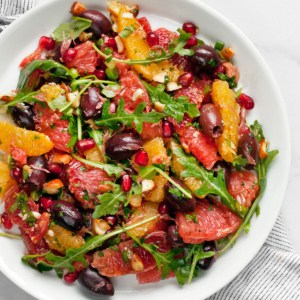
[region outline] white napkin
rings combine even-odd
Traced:
[[[293,249],[290,243],[287,239],[283,222],[282,216],[280,215],[269,237],[257,255],[241,273],[229,284],[217,293],[206,300],[285,300],[300,299],[300,257]],[[8,25],[25,12],[36,5],[43,0],[0,0],[0,32]],[[8,300],[4,298],[0,297],[2,300]]]

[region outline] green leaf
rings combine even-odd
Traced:
[[[123,37],[121,38],[126,38],[132,34],[136,29],[136,26],[134,25],[129,25],[131,26],[126,26],[120,33],[119,31],[119,36]]]
[[[18,79],[17,89],[21,92],[31,92],[34,87],[35,87],[35,82],[40,79],[35,77],[34,82],[30,79],[35,70],[41,70],[45,72],[49,72],[51,71],[52,76],[66,79],[68,78],[72,78],[73,72],[69,69],[67,68],[63,65],[53,60],[35,60],[25,66],[25,68],[20,71],[19,80]]]
[[[183,165],[185,169],[181,174],[182,177],[194,177],[202,181],[202,186],[195,191],[196,195],[201,196],[206,196],[210,194],[220,196],[223,204],[224,204],[233,211],[240,215],[241,217],[245,216],[248,210],[247,208],[239,204],[229,193],[226,186],[225,181],[223,169],[219,171],[216,177],[214,176],[214,172],[206,170],[204,167],[202,167],[194,157],[186,154],[183,150],[180,145],[174,143],[173,153],[177,156],[179,163]]]
[[[99,162],[95,162],[88,160],[85,159],[75,154],[72,154],[73,158],[74,158],[81,162],[94,167],[97,168],[105,170],[109,176],[115,175],[118,179],[120,177],[122,172],[123,172],[123,168],[120,167],[111,163],[107,164]]]
[[[20,92],[13,98],[15,99],[11,101],[0,105],[0,109],[6,108],[10,107],[15,106],[20,103],[24,103],[25,102],[30,103],[39,101],[34,97],[37,95],[38,95],[39,91],[35,91],[35,92],[26,93],[24,92]]]
[[[77,17],[73,17],[70,23],[62,23],[59,27],[55,29],[53,33],[51,34],[52,38],[58,42],[62,42],[69,39],[75,40],[82,32],[90,27],[92,23],[92,21],[88,19]]]
[[[190,117],[194,118],[200,115],[199,111],[195,104],[189,102],[189,99],[185,97],[174,98],[160,89],[157,88],[145,82],[143,82],[148,92],[151,99],[152,103],[159,102],[165,105],[163,113],[168,116],[172,117],[179,122],[183,121],[184,114],[187,113]]]
[[[65,269],[71,272],[75,271],[73,264],[75,262],[80,262],[86,265],[85,254],[99,247],[107,240],[115,236],[132,229],[142,225],[159,217],[156,215],[134,224],[129,226],[125,226],[121,228],[115,230],[107,234],[96,236],[87,241],[86,243],[77,249],[71,248],[67,250],[65,256],[58,256],[50,252],[45,254],[37,255],[26,255],[22,257],[22,261],[27,264],[31,266],[40,272],[54,270],[63,270]],[[43,261],[35,261],[39,257],[43,257],[46,259]]]
[[[134,124],[138,133],[142,133],[143,124],[144,122],[153,123],[158,123],[164,116],[164,115],[155,111],[152,111],[148,113],[144,112],[145,106],[146,108],[146,103],[139,103],[136,109],[133,113],[127,113],[124,108],[124,100],[120,99],[118,107],[116,113],[110,113],[110,101],[106,101],[103,106],[102,111],[102,116],[94,122],[99,126],[104,126],[115,130],[119,128],[119,124],[122,124],[128,127],[132,127]]]
[[[67,147],[72,148],[76,143],[78,139],[78,133],[77,118],[73,115],[69,116],[71,117],[66,117],[68,120],[69,121],[68,126],[68,131],[71,136],[71,137],[67,145]]]
[[[141,240],[127,233],[137,244],[145,249],[151,253],[155,260],[158,268],[162,273],[162,279],[166,279],[172,269],[172,265],[176,259],[176,256],[182,252],[182,249],[173,249],[167,252],[163,253],[159,251],[158,250],[158,246],[153,244],[149,244],[145,243]]]
[[[257,140],[259,142],[265,138],[263,132],[263,130],[261,124],[256,120],[253,125],[250,125],[250,128],[252,132]]]
[[[161,175],[169,181],[174,187],[178,189],[179,192],[181,192],[181,194],[188,198],[192,198],[192,194],[187,190],[185,189],[176,182],[165,172],[161,169],[155,166],[151,165],[150,166],[142,167],[140,167],[140,169],[139,176],[143,179],[153,179],[154,175],[157,173],[161,174]]]
[[[98,196],[98,198],[100,202],[100,204],[96,206],[92,216],[94,218],[99,218],[106,215],[115,215],[119,209],[120,203],[124,203],[126,200],[126,195],[122,190],[120,186],[116,184],[113,185],[113,190],[110,192],[108,192]]]

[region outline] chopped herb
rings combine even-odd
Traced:
[[[225,46],[224,42],[220,41],[217,41],[215,44],[214,48],[219,51],[221,51],[224,47]]]
[[[221,73],[219,73],[217,74],[220,79],[224,81],[227,81],[229,85],[230,88],[233,89],[237,87],[236,79],[235,76],[231,77],[229,77],[225,74]]]
[[[120,33],[119,31],[119,36],[123,37],[121,38],[126,38],[132,34],[136,29],[136,26],[134,25],[128,25],[130,26],[126,26]]]
[[[197,217],[198,216],[194,213],[195,214],[186,214],[185,216],[188,221],[192,221],[197,224],[199,224]]]

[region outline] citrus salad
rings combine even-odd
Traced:
[[[69,284],[77,280],[86,289],[97,294],[114,295],[114,289],[110,278],[135,273],[139,284],[152,283],[175,276],[180,285],[190,282],[211,266],[215,259],[232,246],[240,234],[250,229],[250,220],[254,213],[259,214],[258,203],[265,189],[267,169],[278,151],[269,151],[261,126],[256,120],[252,126],[246,123],[246,113],[254,107],[254,99],[238,88],[239,71],[233,62],[234,50],[220,40],[210,44],[197,38],[198,26],[191,22],[186,22],[176,32],[163,28],[154,29],[145,17],[139,15],[139,7],[113,1],[108,3],[109,20],[102,12],[88,8],[76,1],[71,8],[72,18],[55,29],[51,35],[40,37],[37,49],[20,63],[20,74],[16,90],[0,99],[0,110],[10,115],[15,124],[0,121],[0,148],[3,152],[0,161],[0,196],[4,203],[4,211],[1,216],[2,237],[22,238],[26,248],[22,261],[40,272],[54,271]],[[10,231],[14,224],[20,229],[19,236]]]

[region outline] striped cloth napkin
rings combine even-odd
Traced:
[[[285,229],[282,216],[280,215],[269,237],[257,255],[241,273],[229,284],[217,293],[206,300],[286,300],[300,299],[300,257],[293,249],[286,236]],[[0,0],[0,33],[8,25],[25,12],[39,3],[40,0]]]

